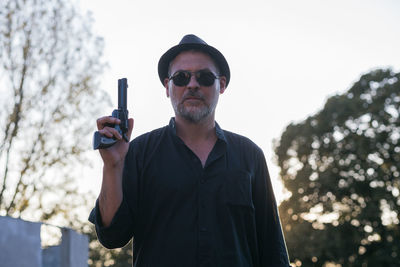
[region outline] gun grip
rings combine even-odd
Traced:
[[[106,137],[102,135],[97,131],[94,133],[93,140],[93,148],[94,150],[98,149],[102,149],[107,148],[113,145],[117,142],[117,139],[111,138]]]

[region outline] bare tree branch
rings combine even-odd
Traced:
[[[74,178],[70,174],[72,170],[86,160],[83,152],[90,148],[88,133],[92,132],[92,120],[105,112],[100,111],[109,103],[107,93],[99,88],[99,78],[106,65],[102,61],[103,40],[92,33],[90,16],[81,14],[70,0],[6,0],[0,2],[0,55],[2,59],[0,64],[0,93],[8,97],[0,99],[0,105],[7,107],[1,110],[0,117],[1,139],[0,150],[0,213],[18,217],[24,212],[25,216],[37,219],[41,217],[49,219],[71,203],[64,203],[69,195],[77,196],[76,186],[70,186]],[[49,196],[56,205],[44,205],[41,201],[48,202]],[[40,207],[47,207],[43,211]]]

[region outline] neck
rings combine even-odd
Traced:
[[[215,120],[213,115],[197,123],[190,122],[180,116],[176,116],[175,119],[177,134],[185,143],[196,143],[208,140],[216,140],[215,125]]]

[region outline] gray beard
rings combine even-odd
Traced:
[[[173,101],[171,97],[171,101],[175,114],[180,116],[190,123],[198,123],[202,121],[208,117],[208,116],[214,112],[218,101],[217,99],[213,99],[209,104],[206,103],[203,96],[199,93],[195,91],[191,90],[182,98],[185,99],[188,95],[189,96],[199,97],[197,98],[203,99],[203,105],[194,107],[186,107],[184,103],[184,100],[182,102]]]
[[[198,123],[200,122],[209,116],[212,110],[209,106],[204,106],[200,107],[195,110],[188,110],[182,103],[177,105],[179,106],[175,108],[175,113],[179,115],[183,118],[189,122],[194,123]]]

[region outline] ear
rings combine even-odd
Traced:
[[[226,86],[226,78],[225,76],[221,76],[219,79],[220,90],[220,94],[223,94],[225,92]]]
[[[169,80],[170,79],[166,78],[164,80],[164,86],[166,89],[166,96],[169,97],[170,96],[169,93]]]

